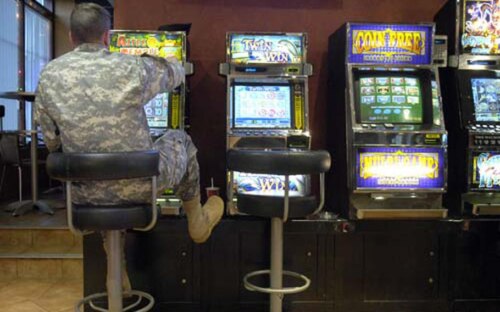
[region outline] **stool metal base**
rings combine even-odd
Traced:
[[[134,311],[135,312],[146,312],[151,310],[155,302],[153,297],[149,294],[141,291],[132,290],[130,291],[123,292],[124,297],[137,297],[136,301],[125,307],[124,307],[122,311],[116,311],[118,312],[122,312],[130,311],[134,308],[138,306],[145,299],[148,303],[146,306]],[[93,300],[109,297],[107,293],[97,293],[88,296],[84,298],[75,305],[74,312],[83,312],[82,308],[87,304],[95,311],[106,312],[114,312],[98,306]]]
[[[245,275],[243,280],[245,288],[250,291],[254,291],[259,292],[273,294],[282,294],[282,295],[298,293],[304,291],[309,287],[311,282],[310,279],[303,275],[295,272],[287,271],[282,271],[283,275],[290,276],[301,280],[304,282],[301,286],[293,287],[272,288],[268,288],[257,286],[247,280],[252,277],[262,275],[269,275],[271,270],[260,270],[258,271],[251,272]]]

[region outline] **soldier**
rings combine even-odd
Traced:
[[[120,152],[155,149],[160,152],[158,190],[173,188],[181,199],[188,219],[189,234],[196,243],[203,243],[208,239],[214,226],[218,223],[223,213],[223,200],[217,196],[211,196],[202,208],[200,202],[199,169],[196,157],[197,150],[187,133],[172,129],[153,143],[151,139],[143,106],[158,93],[171,91],[183,82],[185,76],[183,66],[175,59],[164,59],[147,55],[135,56],[109,52],[107,48],[110,28],[110,15],[104,8],[92,2],[76,5],[70,17],[70,39],[76,49],[48,63],[40,77],[35,104],[35,116],[43,131],[45,144],[51,152],[61,148],[65,152]],[[151,184],[144,180],[122,180],[75,185],[72,195],[75,204],[100,204],[145,202],[151,197]],[[124,290],[130,290],[128,278],[124,269]]]

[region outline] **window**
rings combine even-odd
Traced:
[[[52,11],[53,13],[53,0],[34,0],[37,2],[48,10]]]
[[[19,26],[17,12],[17,4],[15,0],[5,0],[0,2],[0,21],[2,31],[0,31],[0,66],[1,70],[0,79],[0,92],[18,90],[18,28]],[[17,130],[18,124],[18,111],[19,105],[17,101],[13,100],[0,99],[0,104],[5,105],[5,116],[3,119],[3,128],[6,130]]]
[[[51,59],[51,45],[51,25],[50,20],[39,14],[31,8],[26,8],[25,15],[25,90],[29,92],[35,92],[40,74],[41,71],[44,67]],[[26,125],[26,129],[31,129],[31,107],[32,103],[27,102],[25,107]]]
[[[1,0],[0,5],[0,49],[0,66],[1,70],[0,85],[0,92],[14,91],[16,90],[34,92],[42,69],[52,57],[53,43],[52,37],[53,17],[53,0],[39,0],[35,2],[27,0]],[[3,130],[17,130],[21,128],[31,129],[31,103],[27,102],[24,110],[25,114],[20,114],[23,108],[19,101],[0,99],[0,104],[5,105],[5,114],[3,125]]]

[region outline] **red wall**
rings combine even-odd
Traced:
[[[190,120],[191,126],[190,133],[199,150],[198,158],[200,163],[202,188],[207,185],[213,176],[217,185],[223,187],[225,182],[225,78],[218,75],[218,64],[225,61],[225,35],[227,31],[274,31],[307,32],[309,36],[308,62],[314,65],[314,76],[310,79],[309,90],[311,132],[313,136],[312,148],[325,148],[327,134],[325,130],[327,121],[332,119],[326,116],[326,105],[343,105],[343,98],[337,103],[327,103],[327,59],[328,37],[347,21],[378,22],[402,22],[406,23],[431,22],[439,9],[446,1],[441,0],[259,0],[121,0],[115,2],[114,29],[128,29],[155,30],[159,25],[191,22],[193,23],[189,37],[190,45],[190,59],[195,65],[195,74],[190,79]]]

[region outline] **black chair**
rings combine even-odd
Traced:
[[[244,278],[244,285],[248,290],[266,293],[270,294],[270,312],[281,312],[283,296],[304,291],[310,286],[310,279],[301,274],[283,270],[283,224],[290,218],[301,218],[318,213],[324,206],[324,173],[329,170],[331,161],[329,153],[325,151],[289,150],[273,150],[269,151],[257,150],[232,149],[227,152],[227,166],[230,173],[230,184],[228,200],[232,202],[234,194],[233,185],[233,172],[238,172],[277,175],[285,175],[284,196],[268,196],[244,194],[237,194],[237,210],[242,213],[271,219],[271,250],[270,269],[257,271],[246,274]],[[317,197],[310,195],[289,197],[289,175],[310,175],[318,174],[320,182],[320,199],[318,204]],[[270,287],[261,287],[249,282],[251,278],[260,275],[270,275]],[[303,284],[297,287],[283,287],[283,274],[302,280]]]
[[[129,229],[147,231],[153,228],[157,222],[158,212],[156,206],[156,177],[159,173],[158,169],[159,155],[158,151],[139,151],[137,152],[109,153],[51,153],[47,159],[47,169],[49,176],[65,182],[68,225],[71,231],[76,234],[86,234],[90,231],[100,231],[105,232],[108,255],[107,269],[108,273],[107,282],[107,293],[100,293],[87,296],[76,304],[75,311],[78,311],[88,303],[94,310],[116,312],[127,311],[140,305],[142,306],[137,312],[149,311],[154,306],[154,298],[145,292],[134,290],[124,293],[137,300],[123,308],[121,247],[122,243],[121,231]],[[151,201],[132,205],[108,205],[104,206],[88,205],[73,205],[71,196],[72,182],[87,182],[109,180],[144,178],[151,177],[152,187]],[[97,306],[96,301],[108,297],[108,310]]]
[[[23,201],[22,191],[23,179],[22,180],[23,175],[22,171],[23,167],[31,167],[31,162],[29,158],[22,158],[20,151],[20,139],[19,132],[15,131],[10,132],[0,132],[0,155],[2,163],[2,172],[0,180],[0,186],[3,191],[4,186],[6,170],[8,166],[16,168],[18,172],[18,193],[19,201],[6,207],[6,211],[14,211],[23,205],[31,203],[31,201]]]

